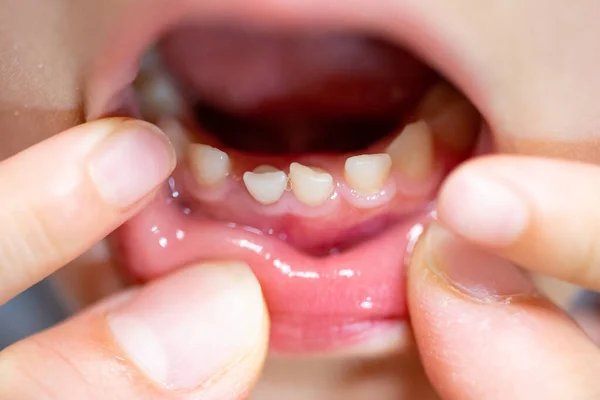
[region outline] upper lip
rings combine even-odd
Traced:
[[[325,8],[320,0],[279,1],[261,0],[250,2],[239,0],[202,1],[194,0],[142,0],[136,2],[124,13],[101,50],[85,83],[86,119],[95,119],[115,111],[120,93],[132,82],[136,75],[141,57],[147,48],[157,41],[169,28],[188,21],[212,21],[233,23],[256,24],[262,27],[292,26],[365,31],[401,44],[419,55],[442,73],[449,80],[454,82],[472,99],[477,100],[479,90],[478,77],[473,68],[469,68],[460,50],[420,9],[405,1],[382,0],[375,2],[355,1],[350,4],[345,0],[328,0]]]

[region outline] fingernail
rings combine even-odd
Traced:
[[[478,243],[494,246],[505,246],[511,244],[521,236],[525,230],[528,222],[528,209],[522,198],[508,185],[499,179],[472,171],[468,167],[459,170],[447,180],[441,190],[438,203],[440,219],[452,230]]]
[[[463,240],[446,229],[437,222],[432,222],[426,232],[424,238],[425,254],[427,267],[455,290],[477,301],[489,303],[496,303],[509,302],[519,298],[524,298],[536,295],[535,286],[526,274],[519,268],[510,262],[485,252]]]
[[[108,203],[123,207],[136,203],[150,193],[167,178],[174,168],[175,164],[175,153],[167,137],[156,127],[150,124],[139,121],[127,121],[120,125],[117,131],[111,134],[98,145],[89,158],[88,169],[93,182],[103,199]]]
[[[142,288],[134,298],[114,311],[109,316],[109,325],[117,343],[132,362],[155,383],[170,389],[191,389],[219,376],[252,351],[261,341],[265,315],[260,287],[248,266],[241,263],[212,263],[188,268]]]

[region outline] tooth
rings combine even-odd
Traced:
[[[419,119],[425,120],[431,128],[431,131],[436,141],[455,151],[464,152],[472,148],[475,142],[476,137],[479,132],[481,119],[478,110],[460,92],[447,83],[441,83],[432,88],[427,94],[419,107],[418,115]]]
[[[345,178],[351,188],[360,194],[367,195],[376,193],[382,188],[388,177],[392,162],[389,154],[374,154],[372,155],[361,155],[348,158],[345,163]]]
[[[230,169],[230,160],[228,155],[224,152],[211,146],[202,144],[190,144],[188,152],[191,170],[197,182],[202,185],[213,185],[221,182],[229,175]]]
[[[272,204],[278,201],[282,196],[286,189],[288,180],[286,174],[282,171],[270,166],[259,166],[252,172],[245,172],[243,176],[243,180],[249,193],[250,193],[255,200],[264,205]]]
[[[399,136],[393,140],[387,148],[386,153],[390,155],[393,161],[393,169],[399,171],[404,176],[414,180],[421,180],[429,177],[434,165],[435,159],[435,153],[433,139],[430,128],[427,123],[421,121],[407,125]]]
[[[188,132],[178,120],[169,116],[161,115],[156,119],[156,124],[169,138],[175,150],[178,159],[183,159],[186,151],[189,149],[190,143],[188,137]]]
[[[328,173],[319,171],[313,168],[308,167],[295,162],[290,165],[290,169],[289,177],[292,190],[296,198],[302,203],[311,206],[317,206],[323,204],[329,197],[333,189],[333,177]]]

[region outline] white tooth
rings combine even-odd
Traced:
[[[224,152],[211,146],[202,144],[190,144],[189,149],[189,161],[192,173],[196,181],[201,185],[213,185],[221,182],[229,175],[230,169],[230,160],[228,155]]]
[[[295,162],[290,165],[290,170],[289,177],[292,190],[296,198],[302,203],[311,206],[317,206],[324,203],[330,195],[333,190],[333,177],[328,173],[319,171]]]
[[[421,103],[419,107],[418,114],[419,118],[425,120],[430,127],[433,136],[436,141],[455,151],[462,152],[469,150],[473,147],[476,137],[479,132],[481,119],[478,110],[457,89],[446,83],[442,83],[435,86],[430,90]]]
[[[286,189],[288,181],[287,175],[282,171],[270,166],[261,166],[256,168],[253,172],[244,172],[243,179],[247,189],[251,196],[260,203],[266,205],[272,204],[278,201],[282,196]]]
[[[428,124],[422,121],[407,125],[399,136],[393,140],[386,150],[386,151],[392,158],[394,170],[398,171],[404,176],[414,180],[421,180],[429,177],[434,166],[435,158],[435,152],[432,134]]]
[[[389,154],[375,154],[371,155],[361,155],[348,158],[345,163],[345,177],[350,187],[360,194],[365,195],[373,194],[379,192],[385,183],[388,177],[392,162]]]

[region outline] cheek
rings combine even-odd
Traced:
[[[118,15],[118,10],[134,0],[109,0],[105,1],[87,0],[76,1],[66,0],[0,0],[0,105],[0,160],[4,159],[74,125],[82,122],[83,97],[82,84],[87,68],[111,28],[110,22]]]
[[[77,118],[79,105],[77,90],[77,73],[80,57],[70,44],[66,20],[68,3],[63,0],[50,0],[41,2],[34,0],[0,0],[0,24],[2,31],[0,38],[0,89],[0,160],[8,157],[78,122]]]
[[[50,110],[38,109],[20,105],[9,104],[0,102],[0,160],[7,158],[49,137],[81,122],[81,111],[77,108],[66,110]]]
[[[593,0],[581,0],[576,8],[561,0],[507,0],[498,2],[465,0],[426,0],[418,2],[425,12],[437,10],[429,14],[442,37],[449,38],[466,67],[461,88],[472,87],[472,91],[467,93],[493,128],[499,148],[509,152],[565,157],[597,162],[600,158],[598,105],[600,101],[600,76],[597,71],[600,60],[600,47],[596,44],[600,33],[597,17],[600,13],[600,2]]]

